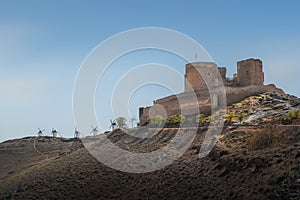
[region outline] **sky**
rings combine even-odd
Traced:
[[[36,135],[38,128],[46,129],[45,134],[49,134],[52,128],[56,128],[62,136],[69,137],[73,135],[75,124],[73,119],[72,102],[73,86],[80,67],[91,51],[100,43],[113,35],[130,29],[146,27],[161,27],[178,31],[192,38],[204,47],[218,65],[227,67],[227,76],[231,76],[236,70],[236,61],[252,57],[262,59],[265,75],[265,84],[273,83],[289,94],[300,96],[299,86],[300,62],[300,28],[299,24],[300,14],[299,10],[300,6],[300,1],[261,1],[256,0],[242,1],[234,0],[186,1],[158,0],[96,1],[70,0],[32,1],[0,0],[0,141],[32,135]],[[96,92],[96,101],[95,105],[98,119],[104,123],[103,130],[109,130],[109,120],[117,116],[111,115],[108,97],[117,81],[122,74],[135,66],[151,62],[167,64],[171,66],[183,75],[185,61],[173,55],[164,52],[147,50],[130,54],[119,59],[106,74]],[[170,94],[169,89],[154,85],[148,85],[135,92],[129,102],[120,101],[120,105],[129,104],[129,113],[127,117],[132,116],[138,119],[138,107],[151,105],[153,100]]]

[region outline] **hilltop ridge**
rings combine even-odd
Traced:
[[[218,143],[206,158],[199,159],[198,153],[207,129],[206,125],[197,128],[197,135],[193,143],[183,156],[167,167],[157,171],[143,174],[134,174],[121,172],[107,167],[92,157],[79,140],[45,137],[30,137],[7,141],[0,144],[0,199],[35,199],[43,197],[50,199],[58,198],[63,199],[139,199],[143,198],[160,199],[197,199],[201,198],[222,199],[300,199],[300,119],[296,117],[290,118],[288,114],[300,109],[300,101],[296,96],[274,93],[266,93],[255,96],[251,96],[239,102],[228,107],[228,113],[244,113],[245,117],[241,125],[235,118],[231,124],[225,124],[223,131],[218,137]],[[177,128],[164,128],[156,135],[148,139],[136,138],[125,133],[120,129],[107,133],[107,137],[114,143],[124,149],[134,152],[148,152],[156,150],[167,144],[176,134]],[[154,132],[153,128],[138,128],[128,130],[134,132]],[[184,132],[194,131],[196,128],[185,128]]]

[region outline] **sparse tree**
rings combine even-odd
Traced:
[[[133,128],[134,127],[134,123],[136,120],[136,118],[135,117],[131,117],[130,119],[131,127]]]
[[[126,122],[127,122],[126,118],[124,117],[118,117],[116,120],[118,128],[123,128],[127,126]]]

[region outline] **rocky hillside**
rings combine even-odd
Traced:
[[[183,156],[164,169],[149,173],[139,174],[124,173],[105,166],[90,155],[79,140],[44,137],[39,138],[33,137],[7,141],[0,144],[0,199],[300,199],[300,119],[289,114],[299,109],[300,102],[298,98],[289,95],[269,94],[249,97],[241,102],[228,107],[228,113],[243,114],[242,124],[235,118],[231,123],[224,127],[222,134],[218,136],[218,143],[207,157],[200,159],[198,153],[207,127],[203,126],[196,129],[197,135],[193,143]],[[177,128],[165,128],[149,139],[139,139],[126,134],[121,129],[107,134],[108,138],[122,148],[136,152],[149,152],[160,148],[168,143],[177,132]],[[151,134],[155,129],[140,128],[129,130],[133,132],[147,132]],[[194,128],[185,128],[184,132],[194,131]]]

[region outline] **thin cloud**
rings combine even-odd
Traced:
[[[0,68],[3,68],[4,66],[8,66],[18,61],[20,57],[24,57],[24,53],[25,54],[31,49],[33,36],[33,32],[34,28],[32,27],[19,24],[7,24],[5,25],[0,25]]]
[[[1,79],[0,82],[0,97],[3,102],[3,100],[10,104],[12,103],[16,104],[16,103],[20,104],[27,103],[33,103],[40,99],[44,92],[43,87],[45,87],[45,81],[44,81],[37,79],[26,77],[27,78],[21,77],[16,77],[14,78]]]

